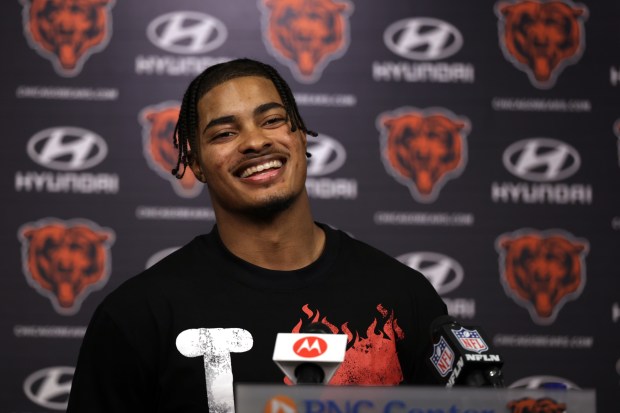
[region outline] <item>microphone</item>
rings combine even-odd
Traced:
[[[324,325],[320,323],[314,323],[304,328],[298,333],[278,333],[274,349],[273,360],[289,379],[295,384],[327,384],[344,360],[348,338],[346,334],[334,334]]]
[[[325,374],[323,370],[319,365],[312,362],[305,362],[300,364],[295,368],[294,373],[297,379],[297,384],[314,384],[323,383],[325,378]],[[331,330],[325,325],[321,323],[311,323],[310,325],[302,327],[300,330],[301,333],[316,334],[332,334]]]
[[[503,377],[501,369],[503,362],[501,356],[491,349],[482,330],[478,327],[463,327],[452,316],[444,315],[435,319],[431,324],[430,330],[433,347],[431,355],[427,360],[438,381],[448,387],[459,385],[474,387],[488,386],[498,388],[504,387]]]

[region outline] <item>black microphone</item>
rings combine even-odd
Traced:
[[[305,362],[300,364],[295,368],[294,373],[297,379],[297,384],[318,384],[323,383],[325,376],[323,369],[318,364],[311,362]],[[332,331],[325,325],[321,323],[312,323],[301,328],[299,333],[316,334],[332,334]]]
[[[448,387],[459,385],[474,387],[488,386],[498,388],[504,387],[502,371],[503,361],[500,355],[490,348],[489,342],[480,327],[463,327],[451,316],[445,315],[437,318],[432,322],[430,330],[433,347],[431,355],[427,360],[438,381]]]

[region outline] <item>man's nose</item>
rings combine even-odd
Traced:
[[[239,151],[242,153],[255,153],[260,152],[272,146],[272,141],[270,137],[258,128],[252,128],[243,132],[241,138],[239,146]]]

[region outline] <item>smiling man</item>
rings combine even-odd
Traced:
[[[198,179],[207,184],[218,223],[219,235],[229,250],[238,257],[262,267],[278,270],[298,269],[312,263],[319,255],[324,243],[324,233],[313,221],[305,188],[306,166],[306,131],[299,127],[291,127],[289,114],[272,80],[254,75],[233,78],[210,89],[197,102],[198,134],[188,137],[190,146],[188,156],[192,170]]]
[[[190,171],[207,186],[216,217],[216,225],[152,267],[124,283],[101,303],[93,316],[81,348],[70,397],[68,412],[234,412],[234,382],[257,382],[286,383],[284,376],[271,359],[277,332],[300,332],[306,325],[321,323],[332,332],[348,334],[346,358],[329,384],[366,385],[433,384],[427,360],[430,350],[429,323],[446,312],[446,307],[424,276],[385,254],[343,232],[314,221],[305,187],[307,162],[306,135],[312,133],[305,126],[288,85],[271,66],[246,58],[210,67],[191,82],[185,94],[173,139],[180,155],[173,173],[179,178]]]

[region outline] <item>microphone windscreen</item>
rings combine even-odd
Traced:
[[[304,326],[300,329],[300,333],[315,334],[333,334],[333,333],[329,328],[329,327],[322,323],[315,322],[308,325]]]
[[[458,324],[458,323],[454,317],[447,315],[442,315],[433,320],[430,326],[430,331],[431,335],[434,335],[437,330],[442,326],[446,324]]]

